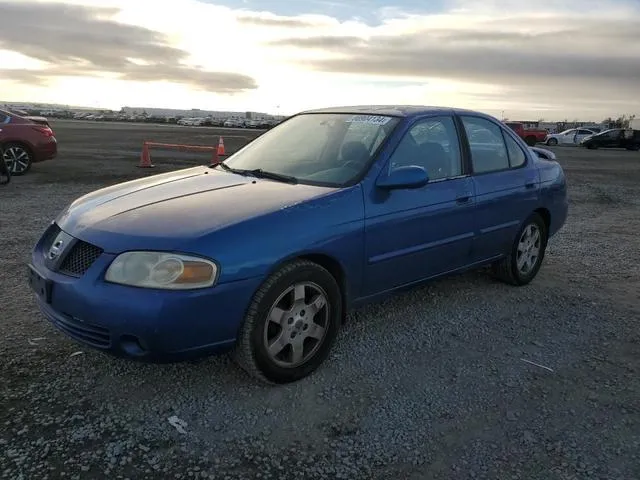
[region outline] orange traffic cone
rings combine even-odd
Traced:
[[[151,162],[148,144],[146,141],[144,141],[140,159],[140,163],[138,165],[139,168],[150,168],[154,167],[154,166]]]
[[[224,137],[220,136],[217,151],[217,155],[220,156],[225,156],[225,148],[223,138]]]
[[[213,153],[211,161],[210,166],[214,166],[220,163],[219,155],[218,154],[217,150],[214,150]]]

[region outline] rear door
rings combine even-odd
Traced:
[[[472,176],[476,197],[475,216],[476,228],[472,251],[472,260],[476,262],[488,260],[508,252],[522,222],[538,206],[538,174],[521,143],[513,133],[495,122],[485,117],[469,114],[459,116],[459,121],[466,135],[471,159]]]

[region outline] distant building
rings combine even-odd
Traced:
[[[132,107],[124,106],[119,112],[126,115],[145,115],[162,117],[185,118],[208,118],[221,120],[222,119],[251,119],[255,120],[278,119],[281,117],[259,112],[218,111],[197,109],[174,109],[160,108]]]

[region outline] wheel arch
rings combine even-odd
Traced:
[[[14,139],[10,138],[0,142],[0,147],[1,145],[4,149],[5,148],[10,145],[14,145],[22,147],[26,149],[33,157],[34,151],[34,147],[28,142],[22,139]]]
[[[326,253],[316,252],[305,252],[297,254],[291,255],[283,259],[272,267],[267,273],[266,278],[287,264],[297,260],[306,260],[316,264],[327,270],[334,278],[338,284],[342,298],[343,303],[342,316],[342,323],[345,323],[346,319],[349,301],[349,295],[350,291],[347,280],[345,269],[341,262],[333,256]]]
[[[545,207],[541,207],[536,209],[533,213],[536,213],[540,215],[544,221],[547,235],[548,237],[549,233],[551,224],[551,215],[550,211],[546,208]]]

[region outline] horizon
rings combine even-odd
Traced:
[[[288,115],[266,111],[250,110],[221,110],[200,108],[196,107],[190,108],[170,108],[159,106],[134,106],[124,105],[116,109],[90,107],[90,106],[62,104],[12,101],[4,101],[0,100],[0,109],[3,106],[17,105],[27,108],[25,109],[43,110],[56,108],[62,110],[66,109],[70,111],[75,110],[86,110],[92,112],[106,111],[114,113],[118,113],[125,109],[138,111],[155,110],[164,110],[180,112],[194,112],[198,111],[202,113],[212,112],[219,113],[244,114],[248,113],[278,117],[287,117],[303,111],[294,112]],[[565,118],[561,119],[529,118],[521,117],[523,118],[509,117],[505,113],[505,116],[497,115],[495,116],[502,121],[506,121],[532,123],[536,122],[545,123],[565,123],[569,124],[578,123],[584,123],[599,124],[606,120],[616,121],[622,118],[636,118],[636,116],[623,114],[606,116],[601,119],[589,118]],[[343,107],[347,105],[331,105],[329,107]],[[401,106],[399,105],[389,104],[388,106]],[[351,105],[350,106],[356,107],[359,105]]]
[[[575,3],[564,0],[541,0],[530,6],[514,0],[492,0],[480,3],[469,0],[439,0],[428,3],[415,1],[357,0],[344,5],[326,0],[311,0],[303,4],[277,0],[190,0],[154,2],[152,16],[148,11],[150,0],[0,0],[0,14],[6,26],[0,32],[0,88],[15,103],[77,105],[81,108],[119,110],[123,105],[142,104],[149,108],[245,112],[252,111],[285,116],[304,110],[338,105],[369,104],[417,104],[475,109],[502,118],[544,119],[550,122],[578,119],[592,121],[640,114],[640,100],[634,92],[640,82],[640,31],[633,20],[640,14],[640,0],[585,0],[576,14]]]

